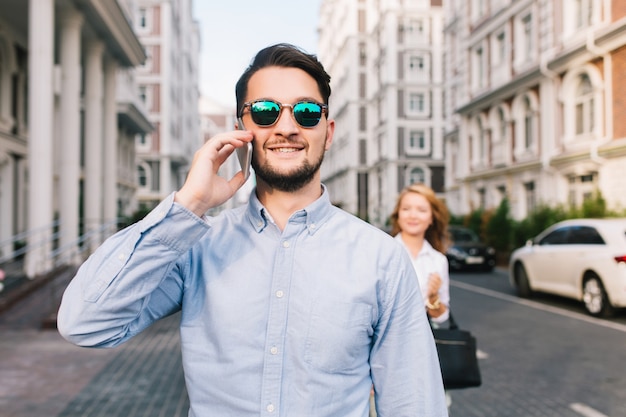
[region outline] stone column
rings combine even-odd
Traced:
[[[0,150],[0,242],[4,242],[0,247],[0,258],[10,255],[13,251],[13,246],[10,240],[14,232],[13,224],[15,203],[13,199],[15,179],[13,174],[15,169],[12,157],[4,151]]]
[[[60,174],[59,182],[60,246],[68,251],[62,254],[71,263],[79,262],[77,240],[79,236],[79,210],[80,160],[80,124],[81,52],[81,29],[83,21],[82,15],[78,11],[68,8],[63,13],[61,17],[60,52],[61,78],[61,95],[60,99],[61,119],[61,148],[59,164]]]
[[[29,137],[28,154],[29,176],[28,228],[31,232],[28,241],[29,248],[25,263],[26,274],[31,278],[50,269],[51,265],[50,254],[50,241],[53,219],[52,191],[53,187],[53,68],[54,60],[54,0],[29,0],[28,42],[29,66],[29,90],[28,94],[29,122]]]
[[[85,146],[84,181],[84,223],[86,232],[95,232],[100,226],[102,222],[102,192],[103,176],[102,171],[103,159],[103,59],[104,43],[99,40],[90,40],[86,48],[85,67],[85,86],[84,99],[85,113],[84,142]],[[102,242],[95,234],[89,242],[89,249],[93,250]]]
[[[116,97],[117,63],[113,58],[109,57],[105,60],[104,75],[105,94],[104,97],[104,163],[103,170],[104,174],[103,197],[103,211],[105,223],[114,225],[108,232],[114,231],[116,227],[118,192],[117,194],[118,167],[117,163],[118,145],[118,131]]]

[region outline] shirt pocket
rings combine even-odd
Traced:
[[[356,369],[368,361],[371,338],[373,331],[371,324],[371,315],[372,307],[364,303],[335,303],[324,301],[313,304],[305,348],[304,359],[306,363],[318,369],[328,372],[344,372]]]

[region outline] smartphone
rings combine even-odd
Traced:
[[[247,180],[250,174],[250,169],[252,157],[252,151],[253,147],[252,142],[248,142],[242,147],[236,148],[237,156],[242,170],[245,178]],[[242,119],[238,117],[238,128],[241,130],[245,130]]]

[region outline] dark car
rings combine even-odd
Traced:
[[[479,237],[474,231],[468,228],[459,226],[449,226],[449,230],[451,241],[446,253],[451,270],[478,269],[485,271],[492,271],[496,265],[495,254],[495,249],[481,242]]]

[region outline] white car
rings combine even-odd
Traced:
[[[615,309],[626,307],[626,218],[618,219],[576,219],[563,221],[553,225],[512,253],[509,264],[511,284],[515,287],[520,297],[530,297],[534,291],[549,293],[582,301],[587,312],[594,316],[611,316]]]

